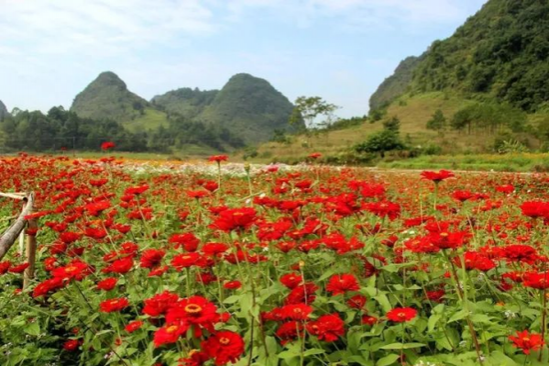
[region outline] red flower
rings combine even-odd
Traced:
[[[313,311],[313,307],[303,303],[298,304],[293,304],[284,306],[280,310],[281,317],[286,320],[306,320]]]
[[[215,366],[220,366],[225,365],[230,362],[235,363],[244,352],[244,341],[240,335],[231,331],[221,331],[216,333],[206,340],[201,343],[201,347],[208,356],[215,361]]]
[[[194,234],[190,233],[184,233],[180,234],[174,234],[169,238],[168,242],[175,244],[175,248],[180,248],[181,246],[188,252],[193,252],[197,250],[200,241]]]
[[[365,209],[370,212],[380,217],[388,217],[392,221],[399,217],[401,213],[401,209],[400,205],[392,202],[386,201],[380,201],[382,202],[370,203],[365,204]]]
[[[240,281],[238,281],[234,280],[236,281],[231,281],[224,284],[223,285],[224,288],[227,289],[237,289],[241,288],[242,284]]]
[[[89,203],[84,206],[84,208],[88,213],[89,214],[93,216],[97,216],[103,211],[111,207],[111,205],[110,201],[104,200],[102,201]]]
[[[60,237],[61,241],[67,244],[68,244],[72,243],[76,241],[80,238],[80,234],[73,232],[62,232],[60,235]]]
[[[306,327],[309,333],[318,337],[318,340],[323,341],[332,342],[338,340],[339,337],[345,335],[344,323],[338,314],[330,314],[321,316],[318,320],[308,323]]]
[[[2,261],[4,262],[0,262],[0,274],[4,274],[8,271],[11,266],[11,262],[9,261]]]
[[[188,268],[192,266],[197,264],[201,258],[201,255],[195,252],[191,252],[191,253],[180,254],[175,256],[172,260],[171,263],[174,268],[179,271],[183,270],[184,268]]]
[[[293,289],[303,283],[303,277],[299,274],[290,273],[285,275],[281,276],[280,281],[283,285],[290,289]]]
[[[533,218],[543,217],[547,217],[549,214],[549,203],[545,202],[537,201],[530,201],[528,202],[524,202],[520,207],[523,215]]]
[[[26,262],[25,263],[19,264],[20,265],[10,267],[8,270],[11,273],[21,273],[25,271],[29,266],[30,264]]]
[[[107,142],[103,142],[101,145],[101,150],[102,150],[106,151],[115,147],[115,146],[114,142],[109,141]]]
[[[186,333],[189,328],[189,324],[183,321],[175,324],[166,325],[155,332],[153,341],[155,345],[155,347],[159,347],[165,344],[174,343],[178,340],[180,336]]]
[[[68,265],[63,267],[59,267],[51,271],[52,276],[61,278],[66,279],[74,279],[80,281],[85,277],[93,272],[92,268],[87,264],[77,259],[71,261]]]
[[[252,226],[257,219],[257,214],[254,208],[245,207],[245,208],[232,209],[228,209],[220,212],[219,216],[210,226],[210,228],[215,229],[221,230],[227,232],[238,229],[243,230],[247,229]]]
[[[517,348],[521,349],[525,354],[529,355],[531,350],[537,350],[541,348],[545,343],[543,339],[540,334],[534,333],[530,333],[526,330],[521,332],[517,331],[515,336],[508,336],[509,340],[513,342],[513,345]]]
[[[126,257],[121,259],[116,260],[110,265],[108,267],[104,268],[102,272],[107,273],[115,273],[124,274],[128,272],[132,269],[133,265],[133,259],[130,257]]]
[[[164,250],[156,249],[148,249],[144,251],[143,252],[140,261],[140,266],[143,268],[153,268],[159,265],[164,257],[166,252]]]
[[[308,156],[310,159],[317,159],[321,157],[322,155],[321,153],[317,152],[313,153]]]
[[[192,325],[205,328],[210,331],[214,331],[214,324],[219,320],[219,316],[217,313],[217,307],[205,298],[200,296],[192,296],[192,297],[180,300],[167,310],[166,319],[167,324],[176,323],[182,319]],[[194,331],[199,331],[197,327]]]
[[[440,170],[439,172],[429,171],[423,171],[420,175],[424,178],[422,179],[430,180],[437,184],[443,180],[449,178],[453,177],[455,176],[453,172],[445,170]]]
[[[107,313],[120,311],[129,306],[129,301],[125,298],[120,298],[116,299],[109,299],[104,301],[100,303],[100,310],[101,312],[105,312]]]
[[[325,289],[333,295],[343,294],[348,291],[358,291],[360,288],[356,278],[351,274],[344,274],[340,275],[335,275],[331,277]]]
[[[53,278],[44,281],[40,283],[34,288],[32,297],[36,298],[45,295],[50,292],[59,288],[63,287],[65,283],[63,279],[61,278]]]
[[[73,339],[69,339],[71,340],[67,340],[63,345],[63,349],[70,352],[74,351],[78,348],[81,343],[81,341]]]
[[[367,299],[365,296],[361,295],[356,295],[352,297],[347,301],[348,306],[355,309],[362,309],[365,305],[367,301]]]
[[[525,273],[523,277],[523,286],[528,287],[539,289],[549,289],[549,273],[545,272],[540,273],[536,272],[531,272],[529,273]]]
[[[227,161],[228,160],[228,156],[226,155],[214,155],[209,157],[208,161],[213,162],[221,163],[219,162],[223,161]]]
[[[305,283],[307,284],[300,285],[292,290],[286,299],[284,304],[291,304],[304,303],[309,304],[313,302],[316,298],[315,292],[319,289],[315,284],[311,283]]]
[[[139,329],[140,329],[143,324],[143,321],[137,320],[129,323],[125,326],[125,330],[130,333],[132,333]]]
[[[101,290],[108,291],[109,291],[115,288],[116,285],[118,280],[115,278],[107,278],[97,283],[97,288]]]
[[[411,308],[395,308],[391,310],[386,314],[386,315],[388,319],[394,322],[405,322],[409,321],[413,319],[417,316],[417,312],[415,309]]]
[[[160,294],[158,294],[149,299],[144,300],[145,305],[142,311],[143,313],[152,317],[156,317],[165,314],[169,308],[175,304],[179,298],[178,295],[165,291]]]

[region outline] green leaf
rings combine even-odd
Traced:
[[[394,363],[398,360],[400,356],[397,354],[392,354],[378,360],[376,364],[376,366],[388,366]]]
[[[391,350],[395,350],[408,349],[418,348],[426,346],[425,344],[421,343],[394,343],[383,346],[379,349]]]
[[[380,305],[382,309],[386,312],[390,311],[392,308],[392,307],[387,296],[384,294],[380,293],[379,295],[373,297]]]
[[[448,321],[448,323],[454,322],[465,318],[468,316],[468,311],[464,309],[463,309],[454,314]]]
[[[308,356],[322,354],[326,352],[324,349],[317,348],[313,348],[313,349],[306,350],[304,353],[304,356]]]
[[[40,327],[39,323],[35,321],[35,322],[28,324],[24,329],[25,333],[26,333],[30,335],[37,336],[40,334]]]
[[[238,302],[242,296],[243,295],[232,295],[234,296],[230,296],[223,301],[224,304],[232,304]]]
[[[434,314],[429,318],[428,323],[428,328],[429,332],[432,332],[435,328],[435,327],[438,322],[442,317],[442,315],[440,314]]]

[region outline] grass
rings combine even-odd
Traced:
[[[549,153],[521,153],[519,154],[507,154],[503,155],[487,154],[456,155],[452,156],[423,156],[411,159],[388,162],[380,162],[376,166],[382,168],[401,169],[452,169],[457,170],[492,171],[527,172],[542,172],[549,171]]]
[[[132,132],[135,132],[151,130],[155,130],[162,126],[168,128],[168,121],[167,117],[165,113],[154,109],[146,108],[143,116],[138,116],[136,119],[123,122],[122,125]]]
[[[453,131],[446,132],[442,135],[425,128],[427,122],[437,109],[441,109],[448,120],[462,107],[475,102],[440,92],[436,92],[414,96],[405,96],[390,106],[387,112],[386,118],[397,116],[401,123],[400,129],[402,138],[409,139],[413,146],[424,146],[430,144],[436,144],[442,147],[444,153],[453,153],[457,151],[467,151],[480,152],[487,151],[492,143],[493,138],[488,138],[483,134],[470,135]],[[355,145],[366,140],[370,135],[382,129],[382,121],[371,123],[366,121],[360,125],[342,130],[324,132],[309,136],[304,135],[294,136],[289,144],[270,142],[258,146],[258,157],[252,160],[259,162],[268,162],[274,159],[269,157],[277,157],[281,159],[298,158],[304,157],[313,152],[319,152],[325,155],[334,155]],[[270,158],[260,158],[266,155]]]

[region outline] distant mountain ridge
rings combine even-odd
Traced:
[[[408,92],[415,94],[443,91],[448,91],[467,97],[489,98],[501,103],[507,103],[530,113],[549,108],[549,36],[549,2],[537,0],[490,0],[449,38],[441,41],[435,41],[418,62],[408,62],[407,67],[399,67],[391,77],[383,83],[372,97],[370,104],[375,107],[388,100]],[[399,80],[404,82],[395,83],[390,80]]]
[[[182,88],[156,96],[149,102],[128,90],[126,84],[115,74],[111,72],[102,73],[80,93],[75,98],[70,110],[82,117],[98,119],[112,119],[123,123],[128,129],[155,129],[161,126],[167,126],[169,119],[180,115],[190,121],[199,122],[221,129],[227,129],[231,134],[238,135],[247,143],[255,143],[269,140],[276,130],[285,131],[294,130],[304,126],[289,126],[288,121],[293,109],[293,104],[267,81],[245,73],[237,74],[230,78],[221,90],[206,90]],[[142,124],[141,120],[155,118],[154,126],[149,123]]]
[[[206,123],[226,128],[242,137],[246,142],[264,141],[268,140],[275,130],[289,130],[288,121],[293,109],[293,105],[283,94],[278,91],[266,80],[244,73],[240,73],[231,77],[221,90],[203,91],[184,88],[153,98],[152,104],[163,108],[168,112],[181,113],[185,116]]]
[[[0,100],[0,120],[2,120],[6,117],[10,115],[4,103]]]

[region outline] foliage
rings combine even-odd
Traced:
[[[328,131],[333,131],[346,129],[361,125],[367,121],[369,117],[365,116],[364,116],[362,117],[341,118],[325,127],[323,130]]]
[[[218,90],[201,90],[197,88],[193,89],[189,88],[182,88],[168,92],[162,95],[155,96],[151,102],[154,106],[168,113],[175,113],[188,119],[192,119],[199,116],[213,101],[219,92]]]
[[[503,128],[507,128],[513,132],[521,132],[526,129],[527,117],[526,113],[519,109],[511,106],[492,103],[475,103],[459,110],[452,118],[450,125],[453,129],[460,130],[467,128],[468,134],[476,130],[481,130],[485,132],[494,133],[501,130]]]
[[[470,97],[479,97],[483,100],[492,99],[500,103],[507,103],[530,113],[541,109],[549,98],[549,41],[545,35],[549,33],[549,5],[548,1],[530,0],[490,0],[448,39],[435,41],[419,59],[406,59],[389,79],[381,85],[371,100],[371,106],[377,108],[408,92],[415,94],[433,91],[451,91]]]
[[[443,113],[440,109],[437,109],[430,120],[427,122],[426,127],[428,129],[439,131],[443,131],[445,129],[446,125],[446,119]]]
[[[61,107],[53,107],[46,116],[39,111],[22,111],[14,116],[4,119],[0,124],[0,129],[4,134],[4,148],[15,150],[42,151],[55,151],[60,149],[79,150],[98,150],[102,142],[109,141],[115,142],[116,150],[137,152],[148,151],[168,152],[173,148],[180,149],[189,144],[193,144],[207,146],[215,151],[224,151],[227,147],[238,148],[244,146],[242,139],[232,133],[228,129],[207,126],[202,123],[189,121],[181,117],[171,118],[167,127],[160,126],[156,129],[151,131],[132,132],[113,120],[105,119],[95,120],[79,117],[74,111],[66,111]]]
[[[315,127],[315,123],[319,125],[324,125],[329,126],[333,117],[333,112],[340,107],[323,100],[321,97],[316,96],[312,97],[299,96],[295,101],[294,105],[295,105],[289,120],[289,125],[294,125],[299,124],[303,119],[306,128],[311,129]],[[320,122],[316,119],[321,116],[327,119]]]

